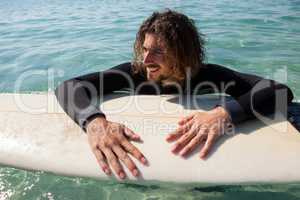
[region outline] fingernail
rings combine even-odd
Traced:
[[[106,174],[107,167],[102,167],[102,169]]]
[[[119,174],[119,177],[122,179],[126,178],[125,177],[124,171],[123,173],[122,170]]]
[[[134,169],[133,171],[133,175],[137,177],[139,173],[137,169]]]
[[[134,135],[135,138],[138,139],[141,137],[138,135]]]
[[[104,169],[104,172],[109,175],[110,175],[110,170],[108,169]]]
[[[140,159],[143,164],[147,164],[147,160],[143,157]]]
[[[203,153],[201,153],[200,156],[201,159],[204,159],[205,158],[205,154]]]
[[[104,172],[105,173],[108,175],[110,174],[110,170],[106,167],[103,167],[102,169]]]
[[[171,151],[174,153],[177,148],[177,145],[176,145],[172,147]]]

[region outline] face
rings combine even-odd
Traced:
[[[158,38],[155,34],[147,34],[146,33],[145,38],[143,45],[143,62],[145,69],[146,67],[147,76],[148,80],[159,81],[160,81],[172,75],[171,68],[167,61],[167,54],[165,46],[161,40],[159,43]]]

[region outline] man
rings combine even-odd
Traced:
[[[87,134],[90,146],[99,164],[105,173],[111,175],[111,169],[123,180],[126,176],[119,161],[124,163],[135,177],[140,174],[133,160],[127,155],[130,154],[146,166],[147,160],[143,155],[128,139],[139,140],[139,136],[128,128],[121,124],[106,120],[105,114],[101,112],[92,97],[107,94],[125,88],[132,88],[136,94],[162,94],[179,93],[191,95],[196,90],[203,89],[202,85],[211,86],[215,91],[230,94],[233,98],[207,112],[197,112],[190,116],[183,117],[177,130],[167,136],[166,141],[177,141],[172,149],[173,153],[186,156],[200,144],[204,144],[199,153],[201,158],[205,158],[215,142],[224,132],[220,126],[229,123],[237,124],[255,117],[257,113],[264,115],[271,114],[278,110],[275,105],[277,97],[286,105],[292,101],[293,95],[290,89],[282,84],[256,76],[237,72],[218,65],[204,63],[204,42],[192,20],[180,13],[169,10],[162,12],[154,12],[141,26],[137,34],[134,49],[134,58],[132,63],[125,63],[102,72],[98,72],[74,78],[66,81],[59,85],[55,92],[60,104],[65,111]]]

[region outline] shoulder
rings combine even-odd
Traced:
[[[242,81],[253,84],[263,79],[263,78],[254,74],[240,72],[235,70],[228,67],[217,64],[213,64],[209,63],[204,65],[202,73],[209,77],[213,79],[227,81]]]
[[[126,62],[119,64],[109,69],[104,71],[105,74],[109,73],[110,74],[116,74],[126,76],[130,76],[127,78],[131,78],[135,81],[139,81],[138,82],[147,80],[146,79],[146,77],[141,72],[137,72],[135,69],[135,66],[130,62]]]
[[[219,64],[207,63],[205,65],[204,63],[203,70],[203,71],[212,72],[235,72],[234,70],[230,69],[230,68]]]
[[[117,74],[121,74],[119,75],[125,74],[130,76],[134,76],[135,75],[134,70],[134,65],[133,67],[132,63],[128,62],[124,62],[124,63],[119,64],[108,69],[103,71],[105,74],[108,73]]]
[[[120,64],[119,64],[113,67],[112,67],[109,69],[107,69],[111,71],[115,70],[118,70],[126,72],[132,72],[132,68],[133,68],[132,64],[129,62],[125,62]]]
[[[210,63],[205,63],[201,68],[199,71],[198,77],[201,77],[205,79],[219,79],[222,77],[230,77],[235,76],[236,72],[228,67],[222,65]]]

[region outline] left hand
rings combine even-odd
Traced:
[[[177,140],[176,144],[172,147],[172,152],[176,154],[179,152],[181,156],[186,156],[196,148],[200,144],[206,142],[200,151],[200,158],[204,159],[207,155],[211,149],[213,145],[220,136],[224,134],[225,128],[226,123],[228,123],[230,118],[228,113],[224,108],[219,106],[212,110],[205,112],[198,112],[183,118],[178,122],[179,126],[173,133],[168,134],[166,141],[171,142]]]

